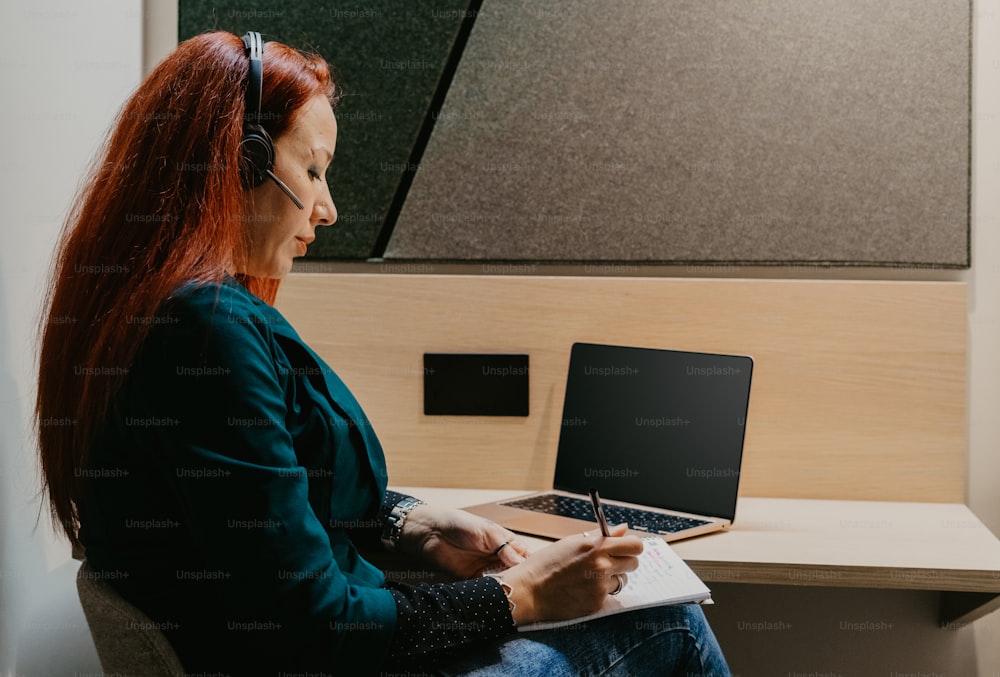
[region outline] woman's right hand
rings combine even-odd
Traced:
[[[619,585],[616,574],[626,575],[638,567],[638,556],[644,547],[640,538],[626,535],[628,525],[618,525],[610,530],[612,536],[604,537],[597,530],[565,538],[531,554],[522,562],[504,572],[503,579],[512,587],[511,598],[515,605],[513,615],[515,623],[522,625],[540,621],[551,621],[571,619],[596,612]]]

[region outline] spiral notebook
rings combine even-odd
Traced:
[[[639,566],[637,570],[628,574],[628,584],[622,592],[614,596],[609,595],[603,607],[595,613],[569,620],[529,624],[518,628],[522,633],[578,624],[601,617],[637,609],[683,603],[711,603],[711,592],[704,583],[662,538],[649,537],[643,539],[644,549],[639,558]]]

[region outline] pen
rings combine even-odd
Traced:
[[[607,522],[600,499],[598,492],[596,488],[589,489],[589,493],[592,503],[594,512],[596,519],[600,526],[601,532],[604,537],[610,536],[610,534]]]

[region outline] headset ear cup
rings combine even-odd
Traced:
[[[267,178],[267,174],[273,167],[275,154],[272,140],[266,130],[259,125],[247,124],[244,129],[243,139],[241,143],[241,173],[244,187],[251,189],[261,185]]]

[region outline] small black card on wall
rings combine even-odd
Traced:
[[[527,354],[468,354],[424,353],[424,415],[525,416],[529,415],[529,374]]]

